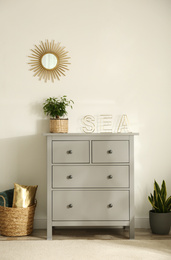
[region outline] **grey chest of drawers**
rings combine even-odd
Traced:
[[[134,238],[134,133],[124,134],[50,134],[45,134],[47,137],[47,239],[52,239],[52,227],[74,227],[78,226],[83,227],[104,227],[129,226],[129,232],[130,238]]]

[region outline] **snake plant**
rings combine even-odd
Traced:
[[[158,184],[154,179],[154,187],[153,196],[150,192],[150,196],[148,196],[148,199],[152,206],[154,211],[157,213],[167,213],[171,211],[171,197],[170,195],[167,199],[167,191],[165,181],[163,180],[161,187],[161,189]]]

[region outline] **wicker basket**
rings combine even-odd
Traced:
[[[67,133],[68,131],[68,119],[50,119],[50,132],[53,133]]]
[[[32,206],[25,208],[18,208],[6,207],[5,197],[4,199],[4,197],[0,195],[0,197],[2,197],[4,201],[4,207],[2,206],[0,206],[0,235],[9,236],[25,236],[31,234],[33,230],[33,225],[35,208],[36,208],[37,201],[34,202],[36,203]]]

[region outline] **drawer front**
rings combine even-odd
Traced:
[[[89,150],[89,141],[53,141],[52,144],[52,162],[55,163],[89,163],[90,159]]]
[[[84,188],[95,187],[93,188],[104,187],[129,187],[129,166],[53,166],[52,173],[52,178],[53,182],[52,187],[55,188],[80,188],[78,187]]]
[[[116,163],[129,162],[129,141],[92,141],[92,162],[95,163]]]
[[[53,191],[53,220],[60,221],[78,220],[82,221],[91,220],[97,220],[101,221],[110,220],[129,220],[129,191]]]

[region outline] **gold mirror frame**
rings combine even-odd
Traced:
[[[67,56],[68,51],[65,51],[65,47],[61,47],[59,43],[55,43],[53,39],[50,43],[47,39],[44,44],[41,40],[41,44],[37,45],[39,46],[35,45],[35,49],[31,49],[32,52],[30,56],[27,56],[31,59],[29,63],[31,67],[30,70],[34,72],[34,76],[38,76],[39,80],[44,79],[45,81],[46,82],[51,79],[53,83],[55,79],[61,80],[60,79],[61,75],[65,76],[64,72],[66,71],[64,70],[70,70],[66,67],[70,64],[67,60],[71,58]],[[42,63],[42,59],[45,54],[54,54],[57,60],[57,65],[53,68],[49,69],[44,67]]]

